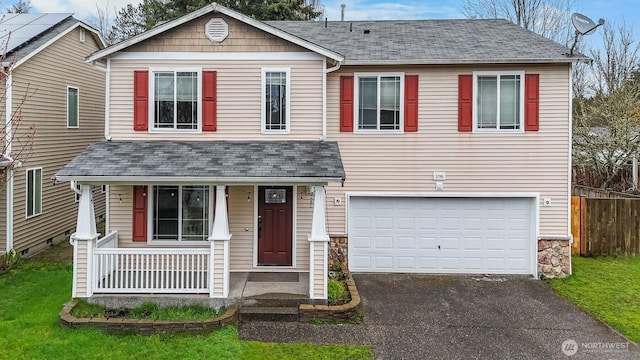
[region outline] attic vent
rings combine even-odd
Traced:
[[[228,35],[228,26],[226,22],[220,18],[213,18],[207,22],[205,26],[205,33],[208,38],[213,42],[222,42]]]

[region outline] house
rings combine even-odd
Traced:
[[[0,187],[0,255],[12,250],[26,257],[68,237],[75,227],[79,197],[63,186],[53,186],[52,176],[91,143],[104,138],[104,72],[85,62],[85,58],[92,53],[104,48],[104,43],[96,30],[67,14],[3,14],[0,18],[0,39],[5,51],[3,61],[5,93],[2,103],[5,134],[2,173],[3,183]],[[100,188],[95,188],[94,199],[98,217],[104,215],[104,198]],[[16,121],[17,114],[21,114],[21,121]]]
[[[74,297],[121,293],[201,293],[217,299],[228,299],[234,273],[308,273],[310,299],[327,299],[328,261],[343,259],[354,272],[513,274],[563,276],[569,273],[570,123],[570,64],[585,57],[567,57],[568,49],[503,20],[441,20],[338,22],[262,22],[214,4],[90,55],[88,62],[106,62],[107,82],[106,141],[94,143],[56,174],[56,180],[77,182],[82,190],[75,243]],[[90,185],[108,184],[107,236],[99,239],[92,220]]]

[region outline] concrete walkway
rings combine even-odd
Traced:
[[[316,325],[295,323],[252,322],[239,325],[240,339],[274,342],[310,342],[322,344],[363,344],[373,346],[376,359],[636,359],[640,359],[638,347],[557,295],[541,281],[517,277],[431,276],[387,274],[354,275],[363,303],[364,323],[359,325]],[[577,353],[569,357],[562,352],[562,343],[573,339],[577,345]],[[594,348],[600,346],[617,346],[618,350],[610,351]]]

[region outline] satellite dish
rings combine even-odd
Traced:
[[[571,16],[571,20],[573,25],[576,29],[576,31],[582,35],[589,35],[593,34],[598,26],[604,24],[604,20],[602,19],[599,20],[599,24],[597,24],[592,20],[588,17],[582,14],[578,13],[573,13]]]
[[[590,35],[595,33],[597,27],[601,26],[605,23],[604,19],[600,18],[597,24],[592,20],[588,17],[582,14],[578,13],[573,13],[570,18],[573,25],[576,29],[575,34],[574,41],[570,51],[570,56],[572,56],[580,35]]]

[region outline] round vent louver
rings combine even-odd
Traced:
[[[205,26],[205,33],[208,38],[213,42],[222,42],[228,35],[228,26],[226,22],[220,18],[213,18],[207,22]]]

